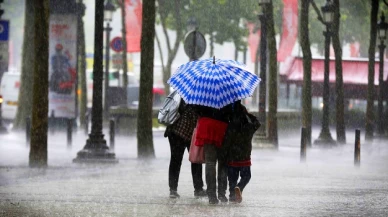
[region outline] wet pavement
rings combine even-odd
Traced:
[[[279,150],[254,149],[252,153],[252,177],[243,194],[243,202],[239,204],[231,204],[209,205],[207,199],[194,199],[188,154],[185,154],[180,177],[178,191],[181,199],[168,199],[168,169],[170,153],[168,142],[161,131],[154,131],[155,159],[150,161],[137,160],[136,136],[120,136],[116,138],[115,152],[119,163],[112,165],[82,165],[71,163],[77,153],[85,144],[86,136],[81,131],[73,135],[73,146],[69,149],[66,144],[66,135],[62,133],[49,134],[48,169],[29,169],[28,164],[29,151],[25,144],[25,136],[21,133],[12,133],[8,135],[0,135],[0,216],[388,216],[388,140],[376,140],[372,143],[368,144],[361,140],[361,167],[354,167],[354,132],[348,132],[347,137],[348,143],[334,148],[324,149],[315,146],[308,149],[306,162],[300,163],[300,132],[292,132],[288,134],[280,131]],[[313,138],[317,138],[320,129],[314,129]]]

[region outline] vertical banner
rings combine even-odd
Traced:
[[[283,4],[284,6],[283,10],[282,27],[282,34],[278,51],[278,56],[277,54],[278,60],[279,62],[283,62],[287,57],[291,55],[294,46],[297,40],[298,28],[298,0],[283,0]]]
[[[253,62],[255,62],[256,52],[257,52],[260,41],[260,29],[256,28],[256,24],[252,23],[248,23],[247,26],[249,31],[248,40],[248,44],[250,52],[251,60]]]
[[[76,69],[76,57],[77,27],[77,19],[76,15],[68,14],[53,14],[50,16],[49,37],[49,116],[53,115],[57,117],[75,118],[75,83],[77,74]]]
[[[125,0],[126,20],[125,18],[127,36],[126,34],[127,50],[127,52],[140,52],[140,42],[141,38],[142,22],[142,5],[141,0]]]

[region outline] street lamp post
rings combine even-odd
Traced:
[[[107,2],[104,7],[104,20],[106,21],[107,25],[104,29],[106,32],[105,62],[105,81],[104,85],[105,87],[104,110],[104,116],[105,120],[108,120],[109,116],[109,105],[108,101],[109,97],[108,98],[109,80],[109,75],[110,47],[110,33],[112,29],[110,26],[110,22],[112,21],[113,13],[115,11],[115,7],[114,6],[111,2],[111,0],[107,0]]]
[[[79,98],[78,89],[80,73],[80,69],[79,65],[80,61],[79,59],[80,55],[80,49],[81,33],[80,33],[82,30],[82,17],[84,16],[86,7],[85,6],[83,3],[83,0],[75,0],[76,4],[77,24],[77,29],[76,56],[76,62],[77,78],[75,81],[75,117],[76,119],[79,115]]]
[[[330,38],[331,36],[330,27],[333,21],[334,15],[334,10],[333,5],[330,0],[327,0],[325,6],[321,7],[323,15],[324,23],[326,27],[326,31],[323,33],[325,37],[325,49],[324,72],[323,96],[323,107],[322,128],[319,137],[314,143],[317,144],[329,145],[333,145],[336,143],[333,139],[330,133],[329,126],[329,100],[330,96],[329,89],[329,66],[330,44]]]
[[[260,38],[260,77],[261,81],[259,87],[259,100],[258,113],[259,119],[262,124],[258,131],[258,136],[262,137],[266,137],[266,91],[267,93],[266,86],[267,56],[267,22],[266,24],[267,16],[267,6],[272,0],[259,0],[259,4],[262,8],[262,14],[258,15],[260,22],[261,27]]]
[[[102,162],[111,163],[116,163],[119,161],[115,159],[115,154],[111,151],[107,145],[102,132],[102,125],[103,121],[102,114],[102,97],[103,65],[102,61],[103,57],[102,44],[103,46],[103,24],[104,0],[96,0],[95,11],[95,31],[94,54],[93,77],[93,94],[92,117],[92,127],[90,135],[89,133],[89,138],[86,142],[86,144],[82,150],[77,153],[77,157],[72,162],[79,163],[98,163]]]
[[[383,88],[384,83],[383,79],[384,67],[384,50],[386,46],[385,47],[384,40],[386,39],[387,35],[388,24],[385,21],[385,17],[383,13],[382,14],[379,23],[377,24],[378,28],[378,36],[380,40],[379,51],[379,84],[378,105],[378,117],[377,121],[378,129],[378,135],[384,135],[384,123],[383,118],[384,120],[383,113],[383,106],[384,86]]]

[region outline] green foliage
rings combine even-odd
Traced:
[[[341,0],[340,3],[340,12],[341,16],[340,21],[340,38],[344,44],[345,43],[360,42],[360,48],[361,56],[367,57],[367,51],[369,44],[364,42],[369,41],[370,23],[370,1]],[[317,14],[313,7],[310,7],[310,11],[309,16],[310,22],[309,26],[311,43],[317,45],[318,49],[323,52],[324,41],[324,37],[322,33],[325,28],[323,24],[317,19]],[[324,0],[314,0],[314,1],[319,9],[327,2]]]
[[[246,0],[242,1],[230,0],[180,0],[180,7],[179,5],[180,14],[179,18],[174,11],[177,6],[176,1],[168,0],[158,0],[158,12],[159,16],[157,22],[159,25],[164,20],[166,24],[166,27],[172,30],[177,30],[177,24],[176,19],[180,19],[182,32],[186,32],[185,26],[188,19],[192,17],[196,19],[199,26],[199,31],[205,35],[213,34],[215,37],[215,42],[219,44],[232,41],[239,45],[244,45],[243,38],[248,37],[248,28],[244,25],[246,21],[253,22],[257,22],[257,15],[260,9],[256,0]],[[281,0],[275,0],[275,14],[279,14],[282,5]],[[276,16],[276,24],[281,23],[281,18]]]

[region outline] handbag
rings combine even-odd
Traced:
[[[189,155],[189,161],[192,163],[196,163],[201,164],[205,163],[204,146],[199,146],[195,145],[195,141],[197,129],[196,127],[193,132],[193,133],[190,146]]]

